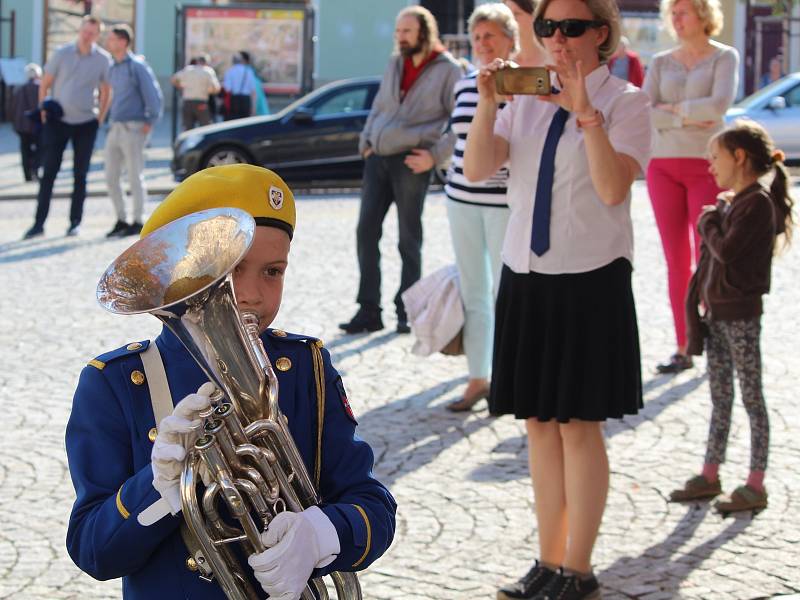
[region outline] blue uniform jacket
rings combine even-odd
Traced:
[[[66,447],[70,471],[77,497],[68,523],[67,546],[70,556],[82,570],[99,580],[123,577],[123,597],[130,600],[159,598],[224,599],[224,594],[218,584],[205,582],[185,566],[189,555],[179,532],[182,515],[168,516],[148,528],[138,524],[137,515],[161,497],[152,485],[151,454],[151,430],[156,426],[140,353],[146,349],[148,341],[124,347],[93,359],[81,374],[66,432]],[[337,529],[341,550],[335,561],[313,575],[364,569],[384,553],[393,540],[396,504],[389,491],[371,475],[374,457],[370,446],[355,435],[355,424],[340,377],[331,364],[329,352],[322,350],[326,393],[321,454],[317,457],[317,394],[310,347],[315,340],[270,329],[261,336],[272,363],[285,356],[292,365],[285,371],[276,370],[279,383],[279,404],[306,465],[313,478],[315,462],[321,458],[320,507]],[[196,390],[208,378],[172,333],[164,329],[156,342],[161,353],[174,403]]]

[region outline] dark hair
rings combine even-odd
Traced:
[[[744,151],[749,165],[754,174],[761,176],[773,169],[774,175],[770,188],[770,192],[776,212],[776,234],[784,234],[785,246],[791,241],[791,229],[794,223],[792,211],[794,202],[789,193],[789,174],[784,164],[785,156],[783,152],[775,148],[774,143],[764,128],[754,121],[739,118],[732,125],[715,136],[712,140],[732,154],[738,149]]]
[[[515,4],[522,10],[527,13],[532,15],[534,13],[536,6],[536,2],[533,0],[511,0]]]
[[[111,29],[111,33],[112,33],[121,38],[125,39],[127,44],[130,45],[133,39],[133,32],[130,26],[126,24],[116,24]]]
[[[243,62],[246,64],[250,64],[251,58],[250,54],[249,52],[244,50],[240,50],[239,53],[241,57]]]

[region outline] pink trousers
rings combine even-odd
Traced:
[[[704,206],[715,204],[717,195],[722,191],[717,185],[708,170],[709,162],[701,158],[655,158],[650,161],[647,171],[647,185],[667,264],[669,296],[673,315],[677,345],[682,348],[686,346],[685,310],[684,306],[688,283],[699,256],[700,240],[696,230],[697,220]]]

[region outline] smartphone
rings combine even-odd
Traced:
[[[530,95],[549,95],[551,92],[549,71],[544,67],[508,67],[498,70],[495,74],[495,81],[497,92],[503,95],[525,94]]]

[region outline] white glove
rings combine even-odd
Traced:
[[[181,510],[180,493],[180,478],[187,452],[194,444],[200,435],[203,422],[199,417],[199,412],[210,407],[210,396],[216,388],[212,382],[205,382],[196,393],[187,395],[175,407],[172,414],[162,419],[158,426],[158,433],[151,454],[151,459],[153,474],[153,486],[169,504],[170,512],[175,515]]]
[[[269,548],[260,554],[251,555],[248,560],[256,578],[272,600],[295,600],[301,597],[314,568],[321,568],[331,563],[340,551],[338,535],[331,521],[318,507],[313,506],[300,513],[286,512],[279,513],[273,520],[266,531],[261,534],[262,543]]]

